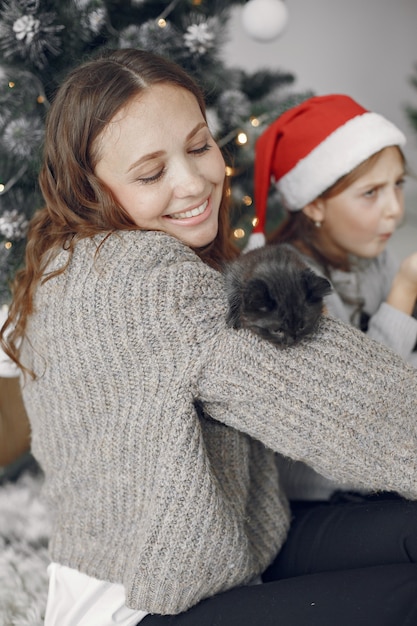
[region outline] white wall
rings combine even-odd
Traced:
[[[244,30],[241,23],[242,6],[234,7],[230,22],[229,41],[224,48],[224,61],[231,66],[245,67],[249,71],[264,68],[280,69],[294,73],[296,81],[292,88],[296,91],[311,89],[318,95],[329,93],[345,93],[353,97],[365,107],[382,114],[399,126],[407,134],[408,141],[405,152],[410,168],[417,174],[417,132],[411,128],[403,108],[408,103],[417,108],[417,89],[411,86],[410,79],[417,61],[417,0],[286,0],[289,16],[288,24],[283,34],[274,41],[266,43],[254,41]],[[406,221],[394,242],[401,256],[417,249],[417,182],[410,179],[406,187]]]

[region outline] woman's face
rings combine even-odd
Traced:
[[[167,83],[154,85],[132,100],[116,114],[99,138],[97,144],[99,159],[95,168],[95,173],[111,192],[118,204],[124,209],[141,229],[163,231],[179,239],[191,247],[202,247],[214,240],[218,229],[218,217],[225,173],[225,165],[221,152],[211,135],[195,97],[186,90]]]
[[[373,258],[381,253],[403,217],[404,210],[403,189],[405,172],[403,161],[397,147],[388,147],[382,151],[380,157],[370,169],[342,192],[328,199],[317,199],[314,204],[319,213],[315,213],[313,219],[321,222],[321,227],[318,233],[319,241],[324,250],[344,260],[350,254],[363,258]]]

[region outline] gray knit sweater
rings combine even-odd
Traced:
[[[46,473],[44,492],[55,518],[50,547],[51,559],[96,577],[125,585],[128,606],[162,614],[180,613],[206,596],[252,581],[271,561],[285,539],[289,521],[287,503],[280,492],[273,450],[310,463],[319,472],[369,488],[398,490],[417,499],[417,370],[361,333],[333,319],[325,320],[314,338],[282,351],[246,331],[236,331],[225,326],[226,303],[221,275],[204,264],[189,248],[165,234],[136,232],[113,234],[95,255],[101,238],[79,242],[67,271],[37,288],[36,308],[28,327],[28,340],[23,343],[23,361],[39,375],[35,382],[27,381],[22,389],[33,432],[33,452]],[[64,264],[67,252],[57,255],[49,270]],[[196,411],[197,400],[205,410]]]

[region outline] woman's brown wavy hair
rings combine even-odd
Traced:
[[[116,230],[139,229],[127,213],[115,201],[107,188],[93,172],[99,157],[97,150],[97,139],[113,117],[131,99],[153,85],[160,83],[172,84],[187,90],[194,95],[206,120],[205,103],[202,91],[192,78],[176,64],[151,52],[134,49],[108,50],[99,57],[86,62],[71,72],[58,90],[48,113],[46,123],[43,162],[38,180],[46,205],[32,217],[28,234],[24,267],[16,275],[12,289],[13,296],[8,317],[1,330],[1,344],[6,353],[24,370],[19,360],[19,345],[24,336],[28,317],[32,313],[34,294],[39,282],[65,271],[65,267],[45,277],[45,268],[51,253],[61,248],[67,248],[71,255],[77,241],[101,233],[111,233]],[[237,252],[231,242],[228,217],[229,195],[226,178],[219,216],[218,234],[210,245],[195,251],[204,261],[218,270],[223,262],[236,256]]]

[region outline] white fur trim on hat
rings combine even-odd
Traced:
[[[292,211],[301,209],[320,195],[340,178],[348,173],[372,155],[386,147],[396,145],[400,146],[406,144],[406,137],[396,126],[377,113],[368,112],[353,118],[338,128],[325,139],[275,184],[282,197],[287,209]]]
[[[243,251],[247,252],[254,249],[259,248],[264,246],[266,242],[266,238],[264,234],[262,233],[251,233],[249,237],[248,241]]]

